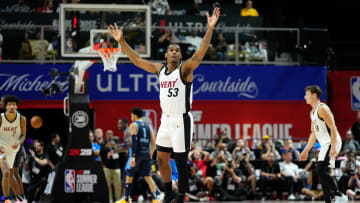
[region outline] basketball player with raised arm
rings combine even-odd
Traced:
[[[10,192],[10,185],[15,195],[19,198],[18,196],[21,192],[20,186],[18,182],[15,178],[14,164],[17,153],[19,151],[21,144],[25,141],[26,129],[26,118],[17,112],[17,108],[19,101],[17,97],[13,95],[6,95],[3,101],[3,104],[6,110],[6,113],[1,113],[0,122],[0,165],[3,176],[2,177],[2,190],[5,197],[5,203],[12,202],[9,198]],[[20,200],[24,199],[23,195]]]
[[[193,125],[193,119],[190,112],[192,101],[192,90],[193,72],[199,65],[206,53],[210,43],[215,26],[219,18],[220,10],[217,6],[214,10],[212,15],[206,14],[208,26],[207,30],[200,47],[189,59],[181,63],[181,53],[180,46],[176,44],[169,45],[165,54],[166,64],[157,63],[153,63],[147,60],[140,58],[136,52],[128,45],[123,36],[123,26],[119,29],[117,24],[110,25],[108,29],[113,38],[119,42],[122,49],[132,62],[136,66],[149,72],[157,74],[159,78],[160,88],[160,103],[162,111],[161,124],[156,138],[157,152],[157,162],[159,166],[161,176],[165,185],[165,203],[168,203],[174,199],[174,192],[172,191],[171,174],[171,168],[169,162],[171,152],[174,152],[174,156],[179,174],[177,203],[184,203],[184,197],[188,184],[189,170],[187,166],[187,154],[190,149],[190,145],[192,137]]]
[[[346,202],[348,197],[338,192],[337,182],[333,176],[333,172],[335,167],[335,160],[337,155],[341,149],[342,141],[336,126],[333,114],[328,106],[320,101],[322,91],[319,86],[314,85],[305,87],[305,97],[306,103],[312,106],[312,111],[310,112],[311,124],[311,134],[308,140],[306,147],[300,155],[300,160],[303,161],[307,160],[309,151],[311,150],[315,143],[316,139],[317,139],[321,146],[320,152],[318,158],[318,166],[317,170],[320,177],[325,200],[326,203],[331,203],[331,194],[335,195],[335,202]]]

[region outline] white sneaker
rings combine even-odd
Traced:
[[[141,195],[140,194],[137,200],[138,203],[140,203],[144,202],[144,197]]]
[[[288,200],[295,200],[296,199],[294,195],[292,193],[290,196],[289,194]]]
[[[161,202],[165,201],[164,200],[165,194],[164,192],[161,192],[159,196],[161,197],[159,197]]]
[[[342,194],[341,196],[335,196],[335,203],[344,203],[348,201],[348,197],[346,195]]]

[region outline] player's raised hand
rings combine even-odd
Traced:
[[[111,25],[111,24],[108,26],[108,30],[109,32],[116,41],[120,42],[123,38],[123,26],[121,26],[120,30],[115,22],[114,25]]]
[[[207,11],[206,13],[208,25],[209,27],[214,28],[219,18],[220,14],[220,9],[221,8],[218,7],[214,8],[212,16],[209,16],[209,14]]]
[[[308,153],[306,151],[302,151],[304,152],[301,152],[299,159],[301,161],[306,161],[308,157]]]

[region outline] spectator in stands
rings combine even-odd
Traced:
[[[252,0],[247,0],[245,4],[245,8],[241,9],[241,11],[240,15],[243,16],[250,16],[255,17],[259,16],[258,12],[254,7],[253,9],[253,4]]]
[[[360,174],[359,167],[353,175],[352,174],[347,184],[348,188],[346,191],[346,195],[350,197],[353,200],[360,200],[360,182],[359,178]]]
[[[36,34],[36,38],[35,40],[31,40],[31,38],[29,41],[32,49],[32,53],[34,54],[36,59],[39,60],[40,60],[42,54],[44,54],[45,58],[47,55],[47,51],[49,42],[45,39],[42,40],[41,37],[41,32],[39,32]]]
[[[218,62],[219,61],[229,61],[229,55],[227,55],[228,45],[225,39],[223,34],[222,33],[218,33],[215,40],[213,44],[216,50],[216,54]]]
[[[245,184],[243,184],[247,182],[247,177],[245,174],[246,170],[244,171],[242,170],[244,169],[239,167],[239,160],[233,160],[224,166],[224,168],[222,172],[219,176],[216,177],[216,200],[225,201],[239,201],[247,199],[247,198],[250,194],[250,187],[249,187]]]
[[[319,175],[317,169],[316,171],[317,164],[316,160],[320,152],[320,148],[317,148],[316,151],[316,157],[312,158],[305,167],[304,170],[309,172],[309,174],[307,178],[306,185],[301,189],[301,193],[312,199],[310,200],[319,200],[323,195],[323,191],[317,187],[320,182],[319,179]]]
[[[100,146],[97,142],[94,142],[94,134],[90,129],[89,133],[89,137],[90,143],[92,146],[93,153],[95,157],[95,160],[98,161],[99,161],[100,151],[101,147]]]
[[[103,137],[103,130],[100,128],[96,128],[95,130],[95,134],[96,142],[101,146],[105,144],[106,144],[106,142]]]
[[[281,156],[282,155],[287,151],[291,151],[291,152],[293,156],[291,156],[295,159],[293,160],[298,160],[300,155],[299,150],[295,148],[291,139],[287,139],[285,142],[284,146],[283,147],[280,152]]]
[[[349,151],[347,154],[347,158],[341,161],[340,163],[340,167],[342,174],[339,181],[339,189],[342,193],[346,193],[346,191],[348,188],[348,184],[349,180],[358,170],[360,166],[360,162],[356,160],[356,157],[354,152],[353,151]]]
[[[109,190],[109,198],[110,202],[112,202],[114,198],[112,197],[115,197],[115,201],[116,200],[121,198],[121,180],[120,157],[118,153],[115,148],[115,144],[116,144],[113,139],[114,135],[112,130],[107,130],[106,132],[106,136],[107,142],[102,148],[101,146],[100,153],[101,159],[104,166],[105,167],[103,167],[108,186]]]
[[[236,147],[234,149],[232,153],[232,159],[235,160],[245,158],[246,158],[248,155],[250,160],[254,160],[255,159],[255,155],[254,154],[248,146],[245,147],[244,140],[242,139],[238,139],[236,143]]]
[[[184,42],[188,43],[192,45],[193,45],[193,47],[189,47],[190,51],[195,51],[199,50],[200,46],[202,42],[202,38],[198,36],[198,32],[196,28],[192,28],[191,33],[190,35],[185,36]]]
[[[354,137],[350,128],[346,132],[346,136],[342,146],[342,149],[339,155],[343,155],[347,153],[348,151],[352,151],[356,153],[360,150],[360,145],[358,141],[354,140]]]
[[[157,41],[159,47],[157,53],[157,58],[159,59],[163,59],[164,57],[164,55],[170,43],[178,43],[179,41],[179,40],[170,28],[167,28],[162,36],[159,37]]]
[[[199,4],[194,2],[193,7],[186,10],[186,15],[200,16],[198,15],[200,15]]]
[[[167,0],[153,0],[148,3],[151,5],[152,10],[152,14],[161,15],[169,15],[171,12],[169,4]]]
[[[215,137],[215,146],[216,146],[220,143],[226,143],[226,144],[230,142],[230,140],[227,136],[227,132],[226,129],[222,130],[219,128],[218,127]]]
[[[188,157],[189,161],[196,165],[197,170],[203,171],[202,172],[202,176],[205,177],[206,177],[206,173],[207,163],[209,160],[209,152],[198,149],[193,149],[195,150],[190,151],[188,155]]]
[[[214,161],[216,159],[221,161],[221,163],[225,162],[225,160],[227,161],[231,161],[232,159],[231,153],[227,150],[227,145],[224,143],[220,143],[217,145],[217,149],[210,154],[210,161]]]
[[[216,150],[214,151],[210,154],[209,163],[207,167],[207,171],[206,175],[209,176],[214,177],[219,176],[222,172],[226,164],[231,162],[231,154],[227,149],[227,148],[226,144],[222,143],[219,143],[217,146]]]
[[[269,154],[273,153],[274,155],[275,160],[279,160],[281,158],[279,153],[276,149],[274,144],[273,144],[272,140],[268,139],[265,143],[265,148],[260,151],[260,153],[261,159],[266,160],[269,155]]]
[[[53,13],[54,11],[54,5],[52,0],[45,0],[44,3],[44,5],[41,12],[44,13]]]
[[[22,60],[30,60],[35,58],[35,55],[33,54],[31,45],[28,38],[28,34],[29,33],[25,32],[23,41],[21,42],[21,46],[19,52],[19,59]]]
[[[243,173],[246,177],[246,182],[244,179],[243,183],[251,184],[250,185],[252,190],[252,194],[254,195],[256,191],[256,179],[255,172],[254,168],[250,162],[250,155],[249,152],[246,156],[238,157],[235,159],[232,160],[239,160],[237,161],[239,164],[239,168],[241,168],[243,172]]]
[[[197,166],[193,163],[190,163],[189,167],[190,171],[188,187],[187,193],[188,192],[187,196],[192,200],[201,200],[199,201],[205,200],[209,200],[208,197],[212,193],[214,182],[212,178],[210,177],[204,178],[203,174],[201,170],[198,170]]]
[[[352,125],[351,130],[355,140],[359,142],[360,144],[360,111],[357,111],[357,121]]]
[[[288,188],[289,195],[288,198],[290,200],[294,200],[296,199],[295,194],[298,190],[301,183],[299,179],[300,177],[298,172],[299,168],[296,164],[292,162],[292,153],[289,148],[284,154],[284,161],[279,164],[280,166],[280,172],[283,177],[285,181],[285,187]]]
[[[31,10],[29,6],[25,4],[24,0],[18,0],[18,3],[13,5],[10,9],[10,12],[28,13],[32,11]]]
[[[281,176],[279,163],[275,162],[275,156],[274,152],[268,152],[266,156],[266,161],[261,168],[261,174],[259,182],[260,190],[262,191],[263,197],[267,199],[271,199],[270,196],[271,194],[268,192],[276,191],[277,193],[277,198],[280,199],[282,194],[281,187]]]

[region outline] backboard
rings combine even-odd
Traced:
[[[93,50],[94,47],[111,48],[121,48],[119,44],[114,40],[108,32],[107,27],[111,24],[117,23],[118,26],[124,26],[124,36],[129,45],[136,50],[141,57],[150,57],[151,43],[150,44],[151,28],[151,11],[149,5],[135,5],[103,4],[61,4],[59,16],[60,22],[61,48],[61,56],[65,58],[100,58],[99,54]],[[91,47],[88,52],[81,52],[80,50],[87,47]],[[126,57],[125,53],[121,53],[120,57]]]

